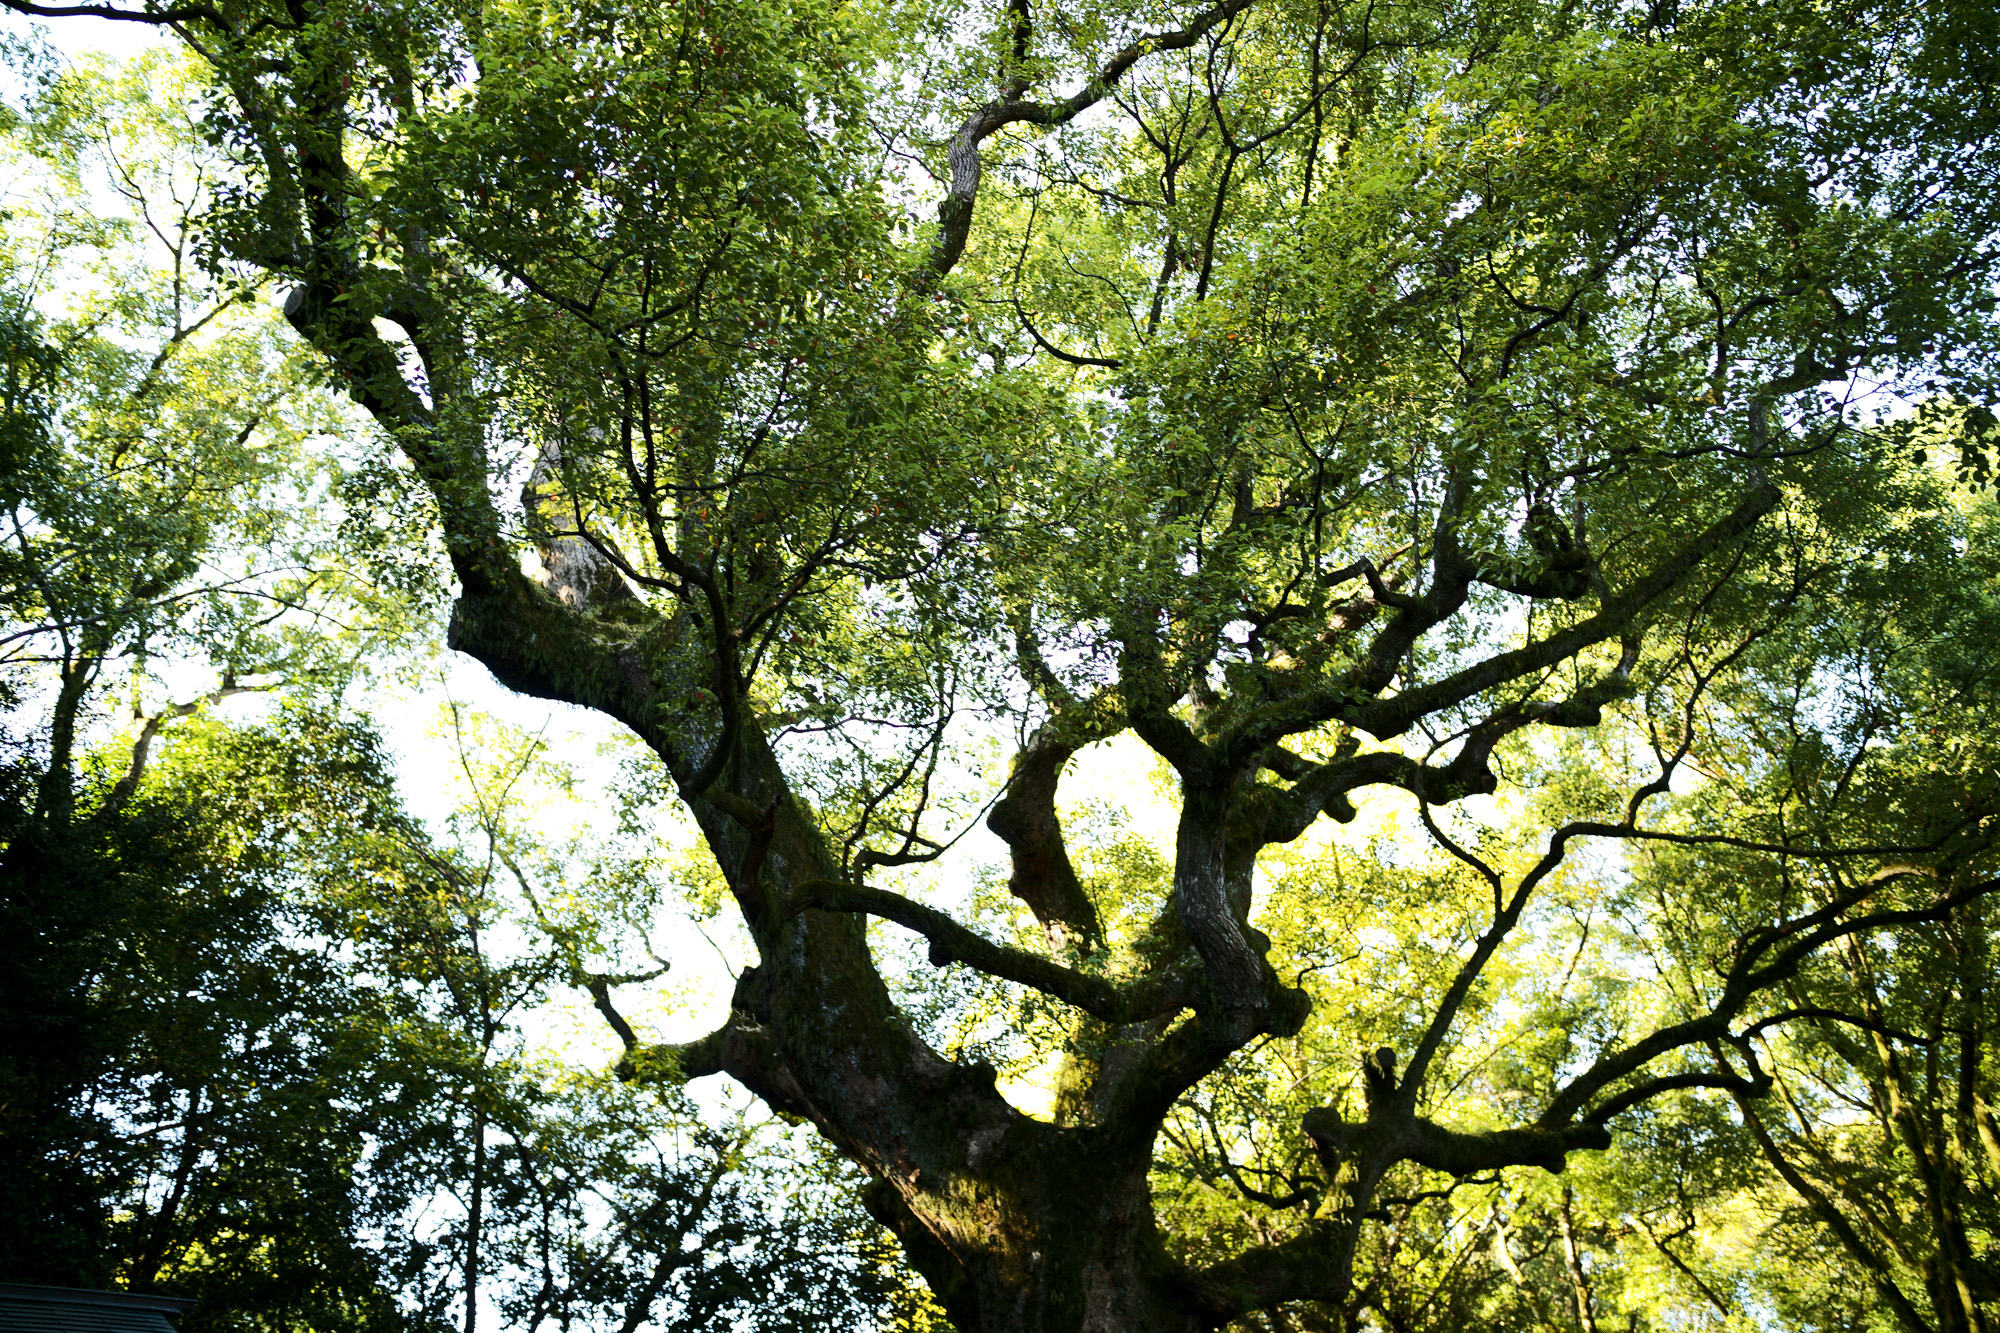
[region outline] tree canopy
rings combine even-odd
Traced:
[[[1995,1289],[1985,898],[1993,891],[1993,429],[2000,18],[1973,4],[1260,0],[1091,6],[226,0],[64,6],[6,0],[19,13],[157,24],[191,53],[195,120],[219,163],[198,213],[202,272],[269,302],[401,456],[342,493],[368,584],[418,586],[435,552],[453,584],[448,640],[511,690],[596,711],[644,743],[659,797],[685,809],[755,950],[720,1029],[685,1045],[652,1040],[620,1010],[620,974],[580,944],[563,963],[622,1041],[625,1082],[661,1086],[724,1073],[862,1169],[867,1205],[967,1332],[1595,1323],[1677,1292],[1720,1321],[1854,1309],[1890,1328],[1986,1329]],[[1175,810],[1169,846],[1075,804],[1064,779],[1107,745],[1142,746]],[[1783,1186],[1795,1215],[1764,1223],[1798,1247],[1780,1276],[1695,1249]],[[33,436],[43,342],[17,320],[7,390]],[[1053,1105],[1031,1116],[1002,1095],[995,1059],[1052,1065]],[[982,824],[1005,854],[986,886],[955,849]],[[65,661],[102,660],[115,622],[96,611]],[[1324,831],[1365,817],[1380,834],[1361,851]]]

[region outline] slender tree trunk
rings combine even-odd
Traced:
[[[477,1298],[480,1269],[480,1248],[483,1220],[485,1153],[484,1135],[486,1120],[483,1107],[475,1105],[472,1121],[473,1152],[464,1267],[464,1297],[463,1333],[475,1333],[477,1320]]]
[[[1959,919],[1961,1020],[1958,1031],[1959,1063],[1952,1123],[1951,1176],[1960,1198],[1967,1192],[1967,1173],[1975,1169],[1976,1111],[1984,1033],[1985,980],[1987,953],[1982,903],[1975,901],[1966,905]],[[1957,1295],[1964,1307],[1972,1333],[1990,1333],[1992,1325],[1979,1295],[1962,1277]],[[1964,1223],[1955,1198],[1952,1219],[1963,1235]]]
[[[1881,1082],[1890,1114],[1922,1190],[1921,1204],[1929,1216],[1935,1251],[1925,1257],[1924,1275],[1941,1333],[1973,1333],[1980,1316],[1965,1279],[1970,1249],[1956,1203],[1962,1184],[1942,1136],[1927,1134],[1926,1108],[1935,1122],[1943,1108],[1939,1105],[1936,1070],[1942,1013],[1935,1019],[1926,1060],[1929,1074],[1921,1094],[1913,1093],[1897,1048],[1878,1030],[1868,1033],[1882,1070]],[[1858,941],[1850,938],[1848,946],[1866,1016],[1880,1024],[1887,1018],[1871,969]]]
[[[1558,1219],[1564,1250],[1565,1265],[1572,1286],[1581,1333],[1598,1333],[1591,1287],[1581,1261],[1582,1255],[1575,1236],[1572,1213],[1573,1191],[1567,1184],[1563,1187]]]
[[[39,781],[35,813],[53,829],[68,825],[73,810],[74,790],[72,774],[77,715],[94,674],[95,660],[87,658],[65,661],[61,675],[61,683],[52,712],[48,763]]]
[[[201,1152],[203,1087],[198,1086],[191,1090],[185,1120],[186,1127],[175,1175],[167,1195],[149,1227],[145,1249],[135,1263],[128,1285],[132,1290],[143,1291],[151,1288],[170,1246],[173,1222],[184,1199]]]

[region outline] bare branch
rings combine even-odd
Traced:
[[[1843,1023],[1914,1045],[1925,1046],[1932,1044],[1932,1040],[1866,1017],[1814,1006],[1806,1006],[1781,1011],[1754,1024],[1737,1037],[1739,1043],[1762,1033],[1766,1028],[1798,1019],[1813,1019]]]
[[[108,5],[91,4],[68,6],[41,5],[28,0],[0,0],[0,4],[18,13],[43,18],[96,17],[111,20],[138,22],[158,26],[169,26],[199,19],[226,31],[233,28],[219,10],[207,4],[185,4],[166,9],[136,11],[121,9]]]
[[[931,964],[942,967],[958,961],[985,973],[1029,987],[1113,1024],[1133,1023],[1177,1011],[1191,1001],[1191,983],[1184,973],[1173,969],[1125,986],[1063,966],[1039,955],[993,942],[955,921],[949,915],[890,892],[834,881],[807,881],[793,891],[790,914],[810,909],[863,913],[891,921],[927,938]]]
[[[1104,98],[1141,58],[1152,53],[1185,49],[1250,5],[1251,0],[1226,0],[1205,11],[1183,29],[1139,38],[1120,50],[1073,95],[1053,103],[1021,101],[1016,95],[980,106],[965,122],[947,150],[950,175],[946,198],[939,207],[939,233],[920,282],[935,282],[948,274],[962,256],[970,231],[982,169],[979,149],[984,140],[1008,125],[1023,123],[1052,127],[1063,125]]]

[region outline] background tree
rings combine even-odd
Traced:
[[[1756,676],[1762,644],[1783,637],[1795,678],[1847,666],[1808,632],[1846,567],[1935,501],[1899,445],[1857,411],[1864,388],[1987,394],[1993,222],[1992,17],[1960,7],[1717,2],[1641,12],[1570,4],[1101,6],[1089,10],[557,5],[208,4],[80,10],[171,27],[213,72],[209,125],[241,175],[213,225],[221,266],[283,279],[288,319],[401,449],[429,491],[458,588],[450,640],[513,689],[602,711],[652,748],[701,830],[758,950],[723,1029],[679,1049],[627,1040],[635,1076],[730,1074],[779,1111],[804,1117],[876,1180],[868,1198],[964,1329],[1208,1328],[1301,1302],[1389,1311],[1398,1216],[1433,1180],[1564,1165],[1653,1098],[1709,1087],[1761,1098],[1773,1083],[1754,1046],[1822,952],[1875,929],[1947,922],[1986,892],[1981,791],[1918,807],[1889,844],[1699,832],[1762,855],[1869,869],[1720,918],[1713,976],[1634,987],[1616,1022],[1580,1023],[1486,1115],[1459,1119],[1449,1077],[1500,973],[1534,965],[1535,919],[1584,845],[1673,841],[1654,811],[1698,755],[1700,709]],[[1302,1215],[1218,1254],[1162,1234],[1152,1185],[1162,1133],[1240,1053],[1305,1033],[1315,994],[1279,969],[1257,864],[1371,790],[1401,791],[1457,870],[1399,880],[1442,928],[1379,921],[1410,984],[1370,1014],[1364,1057],[1315,1065]],[[1053,1120],[1019,1114],[978,1060],[949,1060],[915,1028],[872,956],[865,916],[916,931],[937,965],[963,964],[1061,1004],[1070,1056]],[[1080,748],[1130,732],[1170,767],[1180,809],[1171,863],[1122,902],[1091,894],[1066,844],[1055,796]],[[912,889],[983,797],[1041,938],[1030,947],[975,932]],[[1635,759],[1571,790],[1528,762],[1566,733],[1645,739]],[[1006,782],[968,793],[948,759],[1002,725],[1018,743]],[[1499,793],[1528,813],[1490,846],[1438,812]],[[934,219],[896,216],[907,162],[943,187]],[[1555,1217],[1579,1293],[1585,1271],[1568,1193]],[[1321,891],[1312,912],[1380,909]]]
[[[17,717],[40,715],[10,737],[7,827],[8,1143],[8,1216],[40,1222],[47,1234],[13,1233],[15,1271],[76,1280],[105,1275],[104,1192],[124,1166],[87,1167],[75,1134],[95,1135],[89,1091],[134,1030],[145,1004],[91,998],[124,949],[116,922],[163,942],[197,919],[247,950],[266,912],[255,900],[234,907],[201,872],[204,836],[185,827],[185,811],[133,804],[161,730],[227,696],[323,676],[346,656],[335,636],[302,632],[300,620],[361,610],[315,525],[298,506],[316,484],[302,442],[324,410],[297,395],[304,363],[275,344],[271,320],[191,263],[187,223],[208,197],[200,166],[171,148],[190,142],[185,89],[163,70],[64,82],[30,51],[22,70],[37,98],[30,114],[6,111],[13,184],[4,287],[14,375],[4,500],[9,518],[0,576],[7,612],[5,691]],[[128,708],[134,733],[110,753],[88,744],[91,719]],[[98,216],[85,201],[98,188],[125,193],[131,219]],[[154,900],[179,875],[189,876],[189,901]],[[169,682],[151,668],[164,658],[193,669]],[[126,111],[120,122],[92,111],[91,98]],[[302,996],[317,996],[320,979],[298,973]]]
[[[470,809],[435,832],[399,804],[387,749],[350,710],[423,613],[426,553],[385,549],[366,522],[395,498],[395,476],[353,439],[331,457],[309,457],[305,439],[357,425],[307,394],[308,362],[273,315],[195,263],[193,220],[207,210],[217,164],[193,132],[185,70],[168,58],[68,71],[26,43],[10,51],[27,93],[3,125],[13,177],[4,289],[8,335],[7,544],[0,561],[10,731],[0,799],[0,1015],[0,1272],[6,1279],[162,1291],[197,1298],[186,1328],[475,1328],[482,1306],[521,1326],[633,1328],[660,1318],[691,1328],[865,1325],[889,1299],[896,1275],[871,1226],[825,1185],[795,1184],[782,1202],[760,1190],[766,1135],[754,1126],[718,1134],[687,1099],[547,1069],[528,1046],[529,1010],[575,980],[613,904],[557,888],[546,920],[509,847],[518,787],[540,761],[536,743],[513,736],[490,763],[466,762]],[[248,692],[273,701],[261,719],[223,721],[214,707]],[[566,864],[545,847],[530,865],[559,882]]]
[[[1852,1320],[1914,1330],[1990,1328],[2000,1277],[1988,1244],[1994,1201],[1989,1062],[1987,904],[1978,899],[1891,932],[1851,936],[1786,982],[1784,1007],[1759,1033],[1774,1095],[1736,1100],[1741,1150],[1781,1179],[1797,1218],[1791,1244],[1820,1250],[1779,1299],[1794,1310],[1846,1306]],[[1926,823],[1978,827],[1954,855],[1926,865],[1891,865],[1864,876],[1853,862],[1805,863],[1720,844],[1658,848],[1637,867],[1641,884],[1660,896],[1668,883],[1691,905],[1658,940],[1675,971],[1693,977],[1741,911],[1771,910],[1760,898],[1787,894],[1815,904],[1837,902],[1898,875],[1935,874],[1947,884],[1977,878],[1990,836],[1992,668],[1970,645],[1991,641],[1990,500],[1926,541],[1926,556],[1882,549],[1850,575],[1850,590],[1819,630],[1849,664],[1837,687],[1791,668],[1766,674],[1741,696],[1741,760],[1715,768],[1709,789],[1687,806],[1690,831],[1755,828],[1765,841],[1888,845]]]

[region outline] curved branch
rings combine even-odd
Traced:
[[[1252,0],[1227,0],[1206,10],[1182,30],[1140,37],[1119,51],[1073,95],[1053,103],[1020,101],[1016,96],[982,105],[967,119],[947,149],[950,177],[946,197],[939,207],[939,233],[918,282],[931,283],[946,276],[962,256],[970,231],[982,169],[979,149],[983,140],[1010,124],[1025,123],[1051,127],[1062,126],[1104,98],[1141,58],[1155,52],[1187,49],[1215,28],[1248,7]]]
[[[1909,866],[1887,866],[1854,890],[1820,911],[1758,934],[1747,942],[1731,976],[1741,975],[1745,985],[1758,990],[1788,979],[1817,948],[1841,937],[1887,926],[1925,924],[1943,920],[1959,906],[2000,890],[2000,879],[1983,880],[1937,899],[1929,907],[1878,911],[1844,921],[1838,918],[1849,908],[1858,905],[1890,878],[1935,873]],[[1750,964],[1778,944],[1802,931],[1806,932],[1781,951],[1776,960],[1752,973]]]
[[[865,914],[889,920],[926,938],[932,965],[942,967],[958,961],[985,973],[1029,987],[1115,1025],[1139,1022],[1187,1007],[1192,987],[1186,976],[1175,969],[1124,985],[1068,968],[1036,954],[996,943],[964,926],[945,913],[887,891],[834,881],[807,881],[793,890],[789,914],[811,909]]]
[[[1083,356],[1067,352],[1056,346],[1043,336],[1034,325],[1019,300],[1015,299],[1012,304],[1024,328],[1041,348],[1063,362],[1081,367],[1099,367],[1113,369],[1121,368],[1124,361],[1114,358],[1103,358]]]
[[[218,10],[207,4],[186,4],[163,10],[145,11],[132,11],[99,4],[56,6],[33,3],[29,0],[0,0],[0,5],[24,15],[47,18],[92,17],[167,26],[197,19],[206,21],[226,32],[233,27]]]
[[[1054,724],[1040,729],[1019,755],[1006,792],[994,806],[987,819],[988,828],[1009,845],[1011,865],[1009,893],[1028,906],[1047,931],[1093,948],[1104,936],[1095,906],[1083,889],[1070,858],[1054,803],[1062,769],[1078,748],[1069,737],[1053,738]]]
[[[1756,1023],[1739,1037],[1730,1037],[1727,1024],[1758,993],[1789,979],[1810,954],[1833,939],[1886,926],[1918,924],[1943,920],[1959,906],[2000,889],[2000,879],[1984,880],[1945,896],[1926,908],[1886,910],[1843,921],[1838,915],[1890,879],[1921,872],[1909,866],[1889,866],[1829,907],[1751,936],[1740,945],[1738,956],[1714,1009],[1706,1015],[1660,1029],[1643,1040],[1603,1058],[1558,1093],[1537,1123],[1558,1127],[1577,1114],[1592,1097],[1662,1055],[1692,1044],[1726,1040],[1739,1044],[1768,1026],[1798,1017],[1816,1017],[1852,1023],[1897,1038],[1917,1040],[1904,1032],[1836,1011],[1813,1008],[1790,1009]],[[1660,1077],[1620,1094],[1591,1112],[1588,1119],[1600,1121],[1655,1094],[1678,1087],[1717,1086],[1739,1096],[1762,1095],[1752,1089],[1769,1086],[1768,1077],[1755,1071],[1750,1078],[1716,1081],[1717,1076],[1684,1074]],[[1753,971],[1754,961],[1777,944],[1802,931],[1809,932],[1785,949],[1777,961]]]
[[[1383,751],[1336,759],[1306,772],[1274,802],[1261,838],[1266,844],[1288,842],[1301,835],[1322,812],[1343,823],[1355,817],[1346,793],[1368,786],[1385,785],[1401,788],[1426,805],[1447,805],[1471,795],[1492,793],[1499,783],[1490,765],[1493,752],[1504,738],[1535,723],[1570,728],[1587,728],[1600,724],[1603,707],[1625,692],[1634,653],[1629,651],[1615,669],[1566,699],[1508,704],[1467,730],[1457,754],[1439,767],[1397,752]]]
[[[189,702],[170,706],[145,719],[140,733],[133,744],[127,770],[114,785],[99,808],[96,817],[101,820],[117,814],[131,798],[143,776],[149,760],[151,746],[167,721],[193,715],[205,706],[242,694],[277,689],[277,685],[241,686],[226,680],[222,687]]]
[[[1630,1046],[1602,1058],[1555,1095],[1538,1122],[1553,1127],[1567,1123],[1599,1092],[1663,1055],[1686,1046],[1727,1037],[1729,1018],[1748,996],[1730,1004],[1726,1001],[1716,1012],[1662,1028]],[[1598,1119],[1612,1113],[1599,1110]]]
[[[1599,611],[1570,627],[1517,649],[1494,655],[1436,681],[1387,697],[1374,697],[1358,705],[1352,702],[1354,689],[1371,685],[1369,678],[1349,680],[1253,715],[1230,740],[1231,752],[1255,752],[1282,737],[1337,718],[1382,740],[1403,734],[1420,718],[1431,716],[1484,692],[1567,660],[1593,644],[1621,635],[1639,614],[1678,585],[1693,568],[1722,547],[1745,536],[1781,500],[1779,490],[1760,474],[1739,504],[1618,595],[1606,599]],[[1456,608],[1438,603],[1442,589],[1400,613],[1382,631],[1362,671],[1380,674],[1385,661],[1392,667],[1422,633]]]
[[[1611,1135],[1601,1124],[1590,1122],[1556,1127],[1540,1124],[1479,1132],[1456,1131],[1388,1105],[1372,1111],[1365,1122],[1345,1122],[1332,1107],[1318,1108],[1305,1114],[1300,1125],[1329,1173],[1337,1172],[1343,1159],[1362,1155],[1378,1161],[1408,1161],[1458,1177],[1515,1166],[1536,1166],[1555,1174],[1563,1171],[1569,1151],[1608,1149]]]
[[[617,1067],[618,1076],[623,1080],[629,1080],[637,1075],[631,1056],[640,1044],[636,1033],[612,1003],[609,991],[610,984],[632,979],[650,979],[664,973],[667,969],[663,968],[642,978],[616,978],[602,974],[586,974],[585,988],[592,998],[593,1004],[622,1042],[625,1051]]]
[[[1739,1043],[1759,1034],[1766,1028],[1797,1019],[1817,1019],[1842,1023],[1869,1031],[1913,1045],[1930,1046],[1933,1040],[1866,1017],[1815,1006],[1804,1006],[1785,1010],[1758,1021],[1737,1037]]]
[[[1300,1123],[1331,1179],[1352,1178],[1355,1159],[1363,1161],[1361,1176],[1377,1178],[1393,1162],[1409,1161],[1462,1178],[1522,1164],[1560,1173],[1568,1152],[1608,1148],[1611,1135],[1599,1124],[1574,1125],[1555,1130],[1534,1126],[1477,1133],[1456,1132],[1382,1103],[1361,1123],[1345,1123],[1331,1107],[1310,1110]],[[1202,1307],[1221,1322],[1289,1301],[1305,1299],[1340,1300],[1349,1290],[1359,1217],[1350,1211],[1343,1216],[1311,1219],[1301,1231],[1278,1244],[1259,1247],[1226,1262],[1185,1275],[1182,1280]]]
[[[1691,1071],[1652,1079],[1619,1093],[1584,1116],[1583,1124],[1600,1124],[1621,1113],[1667,1092],[1682,1089],[1703,1087],[1722,1088],[1742,1098],[1761,1098],[1772,1089],[1772,1077],[1763,1071],[1749,1078],[1726,1073]]]

